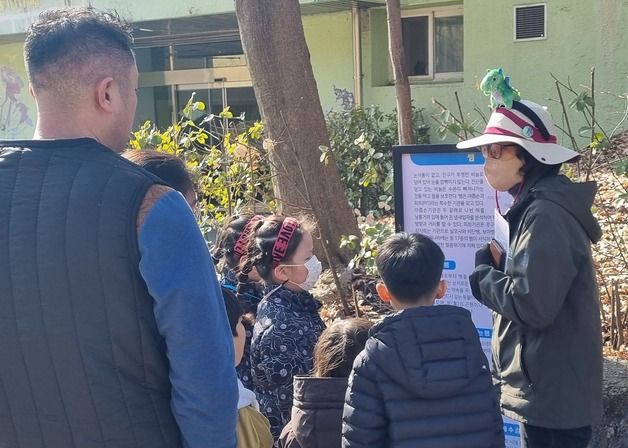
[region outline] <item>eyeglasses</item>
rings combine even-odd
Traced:
[[[508,160],[518,155],[516,149],[519,147],[515,144],[504,144],[494,143],[494,144],[479,146],[480,150],[484,158],[501,159],[505,148],[514,148],[516,150],[512,154],[512,156],[503,160]]]

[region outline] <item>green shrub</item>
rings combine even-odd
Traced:
[[[361,232],[361,238],[354,235],[343,236],[340,245],[341,248],[346,248],[356,253],[348,265],[348,269],[362,268],[369,275],[378,275],[375,260],[379,247],[394,231],[392,223],[387,220],[383,220],[375,221],[373,215],[366,216],[366,218],[362,217],[359,227]]]
[[[365,216],[372,210],[379,216],[391,211],[393,188],[392,165],[392,146],[397,143],[397,121],[396,110],[386,115],[378,106],[360,107],[354,106],[351,94],[345,90],[335,89],[336,95],[342,107],[338,110],[331,110],[326,117],[330,141],[330,147],[321,146],[321,161],[325,162],[330,152],[334,155],[338,165],[341,177],[346,189],[348,199],[352,207],[359,210],[361,215]],[[413,107],[413,115],[418,143],[429,143],[429,127],[423,121],[422,110]]]
[[[182,118],[178,123],[163,130],[157,129],[155,125],[147,121],[133,135],[130,144],[133,149],[151,149],[174,154],[182,158],[196,181],[199,201],[199,223],[206,236],[211,231],[222,227],[227,219],[234,214],[259,210],[274,210],[276,204],[273,197],[269,164],[267,156],[262,144],[263,138],[263,128],[260,122],[245,124],[243,117],[234,117],[228,106],[218,115],[206,114],[204,102],[195,102],[193,94],[182,112]]]

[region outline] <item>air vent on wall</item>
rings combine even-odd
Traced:
[[[515,6],[515,40],[521,40],[542,39],[546,38],[546,4],[537,4],[535,5]]]

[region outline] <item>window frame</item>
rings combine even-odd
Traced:
[[[547,2],[542,2],[540,3],[524,4],[518,5],[514,5],[513,10],[513,42],[526,42],[543,40],[547,40],[547,23],[548,11]],[[526,38],[518,39],[517,36],[517,10],[520,9],[532,7],[536,6],[543,6],[544,16],[544,20],[543,37]]]
[[[434,82],[463,81],[464,73],[464,54],[463,57],[463,71],[459,72],[451,72],[435,73],[435,55],[436,51],[435,32],[435,19],[447,17],[463,16],[463,33],[464,31],[464,9],[462,4],[428,8],[415,8],[401,11],[401,18],[424,17],[428,18],[428,75],[409,75],[408,77],[410,82]],[[394,79],[392,75],[392,67],[390,66],[391,79]]]

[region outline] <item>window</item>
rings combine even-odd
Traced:
[[[422,11],[404,12],[402,19],[402,34],[408,74],[415,79],[436,80],[461,79],[463,72],[463,20],[462,11],[460,7]]]
[[[175,70],[189,69],[210,68],[230,65],[240,65],[245,64],[243,54],[244,52],[240,40],[234,40],[233,41],[207,42],[199,44],[176,45],[174,48],[174,66]]]
[[[169,51],[167,46],[165,47],[135,48],[135,53],[137,66],[139,73],[148,72],[169,70]]]
[[[514,37],[515,41],[535,40],[544,39],[546,38],[546,4],[536,4],[534,5],[516,6],[514,10]]]

